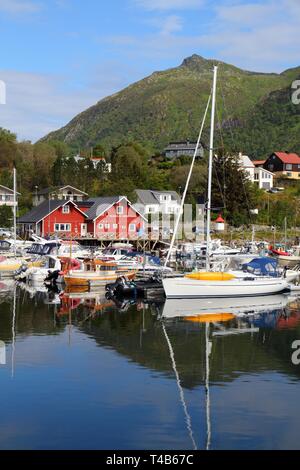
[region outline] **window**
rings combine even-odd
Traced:
[[[110,229],[110,224],[106,223],[105,225],[105,229]]]
[[[136,225],[134,224],[129,224],[129,231],[132,232],[136,231]]]
[[[161,202],[166,202],[170,200],[170,196],[168,195],[161,195],[160,198]]]
[[[286,164],[286,170],[292,170],[292,164]]]
[[[68,205],[64,205],[66,206],[63,206],[62,210],[63,214],[69,214],[70,212],[70,206]]]
[[[289,177],[292,177],[292,173],[288,172],[285,174]]]
[[[99,229],[103,229],[104,227],[103,223],[99,223],[98,226]]]
[[[113,229],[118,229],[118,224],[113,224]]]
[[[123,206],[118,206],[117,209],[117,213],[118,215],[122,215],[124,213],[124,209]]]
[[[153,206],[149,206],[148,208],[148,212],[149,214],[154,213],[156,212],[156,208]]]
[[[55,231],[60,232],[70,232],[71,230],[71,224],[55,224]]]

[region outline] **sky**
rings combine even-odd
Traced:
[[[15,132],[20,140],[36,141],[48,133],[65,125],[77,114],[101,99],[156,71],[178,66],[184,58],[195,54],[228,62],[245,69],[266,72],[281,72],[286,69],[300,65],[299,25],[300,21],[300,0],[96,0],[0,0],[0,31],[1,49],[0,72],[0,102],[4,82],[6,89],[6,104],[0,104],[0,126]]]

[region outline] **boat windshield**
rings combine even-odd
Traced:
[[[278,271],[278,262],[277,260],[272,258],[265,257],[263,258],[258,258],[254,259],[250,262],[245,264],[243,264],[243,271],[249,273],[260,276],[266,276],[277,277],[281,275]]]

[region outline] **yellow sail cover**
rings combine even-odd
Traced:
[[[227,281],[235,279],[235,276],[229,273],[219,272],[196,272],[188,274],[184,277],[195,280],[208,281]]]

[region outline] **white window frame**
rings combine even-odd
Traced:
[[[135,223],[131,223],[130,225],[129,223],[129,232],[136,232],[136,224]],[[132,228],[133,227],[135,228]]]
[[[64,207],[63,205],[62,212],[64,214],[70,214],[70,207],[69,205],[65,205]]]
[[[113,229],[118,229],[118,224],[113,224]]]
[[[117,206],[116,211],[118,216],[119,215],[123,215],[124,213],[124,207],[122,206]]]
[[[104,228],[104,224],[103,223],[99,223],[98,225],[98,229],[103,229]]]
[[[71,224],[69,223],[56,223],[54,227],[56,232],[71,232]]]
[[[108,223],[106,223],[104,227],[106,228],[104,229],[110,229],[110,224]]]
[[[292,171],[293,167],[293,165],[291,164],[286,164],[286,170],[288,171]]]

